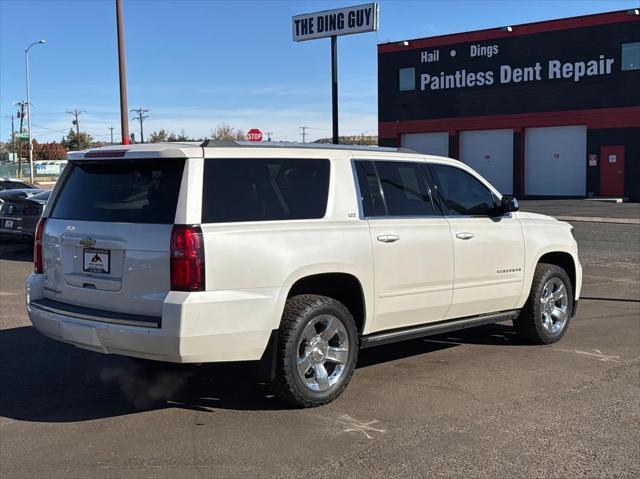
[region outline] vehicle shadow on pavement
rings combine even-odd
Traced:
[[[246,410],[263,410],[288,409],[287,405],[272,396],[264,383],[259,383],[256,365],[244,363],[196,366],[182,365],[168,365],[160,367],[145,367],[124,357],[87,351],[43,337],[32,326],[0,330],[0,360],[2,364],[0,375],[0,417],[37,422],[72,422],[98,419],[172,407],[214,412],[214,408]]]
[[[77,422],[137,413],[143,411],[171,408],[181,408],[213,413],[218,409],[241,410],[280,410],[291,408],[273,396],[267,384],[261,382],[256,363],[209,364],[200,366],[170,365],[159,367],[144,367],[124,357],[94,353],[43,337],[32,327],[19,327],[0,331],[0,360],[2,364],[0,375],[0,417],[32,422]],[[366,368],[404,358],[426,354],[463,344],[506,345],[517,345],[511,326],[491,325],[455,333],[382,346],[361,351],[358,368]]]
[[[497,323],[449,333],[406,341],[362,350],[359,355],[358,368],[367,367],[387,362],[437,351],[465,344],[471,344],[493,346],[521,346],[526,344],[521,342],[511,324],[501,324]]]

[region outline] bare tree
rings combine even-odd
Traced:
[[[169,136],[166,131],[167,130],[162,129],[161,130],[152,132],[148,137],[147,140],[150,143],[157,143],[164,142],[168,141],[168,136]]]
[[[215,129],[211,133],[211,138],[215,140],[226,141],[242,141],[246,140],[245,132],[241,129],[237,129],[233,127],[228,124],[223,122],[217,125]]]

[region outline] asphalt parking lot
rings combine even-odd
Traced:
[[[431,338],[365,350],[351,384],[342,397],[328,406],[307,410],[289,409],[274,399],[246,365],[207,366],[166,370],[152,374],[122,357],[99,355],[46,339],[29,326],[23,302],[23,283],[31,268],[30,246],[0,242],[0,474],[4,477],[327,477],[640,477],[640,225],[575,222],[584,272],[583,300],[565,338],[555,346],[523,346],[515,338],[510,324],[499,324]]]

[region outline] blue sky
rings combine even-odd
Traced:
[[[311,139],[330,136],[330,47],[328,39],[296,43],[291,41],[291,19],[292,15],[367,2],[363,1],[256,1],[124,0],[129,107],[150,108],[145,133],[162,128],[195,136],[207,136],[218,123],[225,122],[246,130],[253,127],[272,132],[275,140],[300,141],[299,126],[308,126]],[[71,116],[64,112],[76,108],[85,112],[80,115],[81,128],[101,140],[108,140],[110,125],[118,138],[119,116],[115,10],[114,0],[37,1],[21,0],[0,0],[0,139],[8,140],[12,128],[8,116],[15,112],[14,102],[25,99],[24,50],[33,40],[46,39],[48,44],[35,46],[30,52],[32,117],[34,137],[41,142],[57,140],[71,127]],[[377,134],[376,44],[384,42],[638,7],[639,1],[551,1],[380,1],[380,31],[339,38],[340,134]],[[138,126],[131,121],[131,131],[138,135]]]

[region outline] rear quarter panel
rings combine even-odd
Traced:
[[[355,186],[350,161],[331,161],[330,185],[326,215],[323,219],[280,221],[265,221],[205,224],[201,225],[205,240],[206,284],[207,291],[274,291],[273,308],[268,308],[271,317],[268,321],[273,329],[278,328],[288,292],[296,281],[307,276],[322,273],[346,273],[355,276],[361,283],[366,306],[365,333],[371,324],[372,312],[368,306],[373,304],[373,271],[371,243],[368,224],[358,218]],[[202,184],[202,168],[194,165],[189,173],[189,202],[185,217],[193,221],[201,213],[200,195],[197,190]],[[332,160],[330,152],[321,152],[322,157]]]

